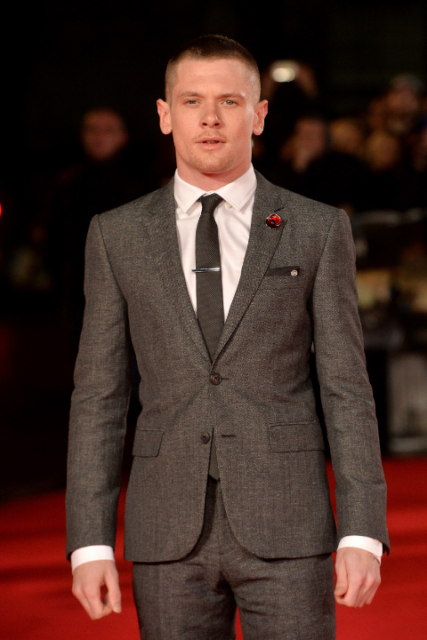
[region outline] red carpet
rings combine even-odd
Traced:
[[[2,640],[138,640],[137,622],[132,602],[131,585],[131,565],[120,558],[118,562],[123,596],[123,612],[96,622],[91,622],[70,593],[71,576],[69,567],[64,558],[64,493],[55,493],[21,500],[0,506],[0,636]],[[338,607],[338,640],[427,640],[427,458],[385,460],[384,466],[389,488],[389,525],[392,548],[392,556],[383,560],[382,570],[383,582],[372,605],[363,609],[353,610]],[[119,528],[118,549],[122,548],[122,524]],[[123,514],[123,503],[121,503],[121,519]],[[239,630],[238,640],[243,639]]]

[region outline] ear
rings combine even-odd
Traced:
[[[255,112],[253,128],[253,132],[255,135],[259,135],[263,132],[265,119],[268,112],[268,104],[267,100],[262,100],[255,105]]]
[[[163,134],[167,135],[171,133],[172,129],[170,113],[170,108],[167,102],[161,99],[158,99],[156,105],[157,103],[157,111],[159,116],[159,120],[160,128]]]

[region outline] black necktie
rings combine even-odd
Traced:
[[[220,255],[217,225],[214,218],[214,211],[223,199],[218,193],[201,197],[202,209],[196,232],[196,266],[197,290],[197,316],[211,359],[213,359],[224,324],[224,317]],[[216,453],[215,439],[213,433],[209,471],[209,475],[216,480],[220,479]]]
[[[224,319],[220,254],[217,225],[214,218],[214,211],[224,198],[216,194],[201,197],[202,209],[196,232],[196,267],[197,289],[197,317],[212,361],[214,356],[223,327]]]

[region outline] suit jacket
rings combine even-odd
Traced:
[[[72,400],[68,473],[68,553],[86,545],[103,544],[114,546],[121,461],[131,377],[130,356],[133,347],[141,377],[140,396],[143,409],[139,418],[133,448],[134,459],[127,494],[124,553],[129,560],[141,562],[173,561],[186,556],[196,544],[202,528],[212,433],[215,429],[217,456],[226,511],[235,537],[249,551],[263,558],[303,557],[336,550],[337,534],[329,497],[322,432],[316,413],[309,364],[311,350],[314,343],[323,409],[336,480],[339,535],[366,535],[388,544],[385,516],[386,490],[382,471],[373,399],[366,371],[354,276],[354,246],[347,214],[272,185],[257,173],[257,186],[249,242],[239,284],[212,364],[191,304],[181,266],[176,228],[173,183],[131,203],[93,219],[87,239],[85,288],[86,306]],[[281,217],[280,227],[271,228],[264,222],[274,212]]]

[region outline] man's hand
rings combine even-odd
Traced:
[[[371,603],[378,587],[381,581],[380,572],[380,565],[377,559],[371,552],[361,549],[353,547],[345,547],[338,550],[336,558],[335,568],[337,576],[337,580],[334,593],[336,602],[351,607],[360,607]]]
[[[121,595],[119,587],[118,574],[115,563],[111,560],[97,560],[84,563],[76,567],[73,573],[73,585],[72,590],[73,594],[80,602],[92,620],[94,620],[110,614],[112,612],[121,613]]]

